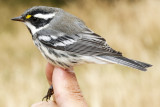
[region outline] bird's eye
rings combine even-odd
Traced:
[[[39,20],[39,19],[34,17],[31,19],[35,22],[38,22]]]

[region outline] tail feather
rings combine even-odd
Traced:
[[[97,57],[100,58],[102,60],[109,62],[118,64],[130,67],[140,70],[144,71],[148,70],[146,68],[153,66],[152,65],[142,62],[130,59],[126,58],[122,56],[99,56],[101,57]]]

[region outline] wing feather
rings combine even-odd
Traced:
[[[50,48],[53,48],[59,50],[65,51],[70,53],[74,53],[80,55],[89,55],[99,56],[103,55],[116,56],[122,56],[122,54],[121,53],[116,51],[109,46],[106,42],[104,38],[101,37],[93,32],[82,33],[71,35],[66,35],[60,36],[55,39],[52,38],[48,39],[48,41],[41,39],[38,40],[43,44]],[[39,35],[38,38],[40,38],[41,35]]]

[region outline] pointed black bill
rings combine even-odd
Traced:
[[[10,20],[17,21],[24,22],[24,20],[22,16],[20,16],[18,17],[13,18]]]

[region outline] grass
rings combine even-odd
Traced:
[[[146,62],[155,65],[151,68],[149,68],[147,72],[143,72],[118,65],[103,65],[87,64],[75,67],[75,72],[77,76],[80,86],[89,106],[94,107],[159,107],[160,103],[160,82],[159,73],[160,65],[159,67],[160,60],[159,56],[160,52],[160,22],[159,18],[160,8],[159,9],[160,2],[155,0],[150,0],[138,1],[134,3],[127,3],[124,1],[117,2],[113,5],[107,5],[106,3],[94,0],[88,0],[86,1],[70,3],[62,8],[84,20],[91,29],[105,38],[110,46],[117,50],[122,52],[124,56]],[[0,28],[0,50],[1,48],[0,57],[0,96],[0,106],[5,107],[27,107],[36,102],[40,101],[47,91],[48,85],[44,73],[46,62],[32,42],[31,37],[26,27],[21,23],[11,22],[10,18],[20,15],[23,11],[30,7],[16,7],[17,11],[12,15],[12,8],[8,8],[3,2],[0,6],[0,14],[6,13],[1,18],[2,22]]]

